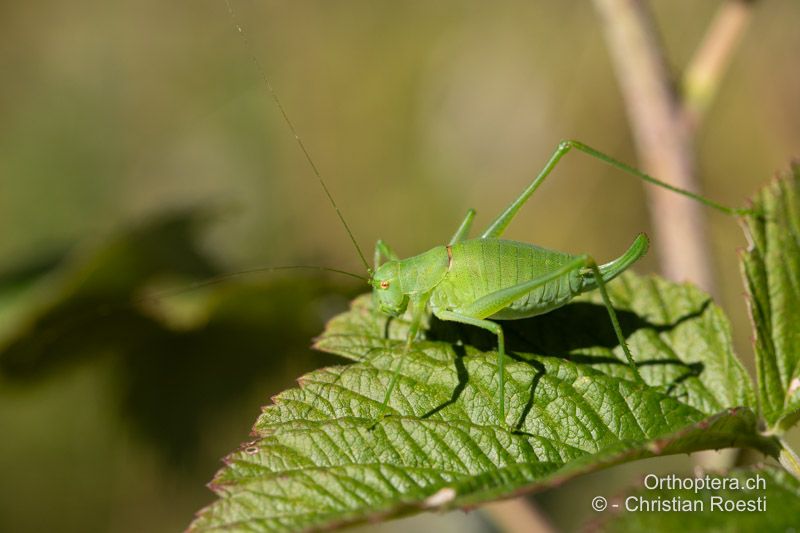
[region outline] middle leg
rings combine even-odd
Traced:
[[[499,385],[498,390],[498,397],[500,420],[505,421],[504,368],[505,353],[504,336],[500,325],[486,318],[511,305],[515,300],[545,284],[584,267],[586,263],[586,256],[580,256],[559,268],[543,275],[511,287],[495,291],[456,311],[443,309],[433,309],[434,315],[441,320],[458,322],[483,328],[495,334],[498,340],[498,356],[497,361]]]

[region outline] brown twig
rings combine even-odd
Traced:
[[[684,118],[692,131],[696,131],[715,96],[726,71],[752,16],[753,0],[728,0],[720,6],[706,34],[685,71],[683,79],[683,94]]]
[[[699,190],[694,159],[694,137],[716,92],[750,18],[753,0],[729,0],[720,7],[685,75],[682,94],[675,90],[652,17],[642,0],[593,0],[602,19],[606,37],[623,94],[640,161],[649,173],[684,188],[695,191]],[[690,279],[710,292],[714,290],[706,222],[701,206],[666,190],[649,187],[647,191],[656,244],[663,273],[673,279]],[[711,454],[697,454],[696,462],[706,466],[723,467],[735,461],[735,454]]]
[[[483,511],[488,513],[497,526],[503,531],[510,533],[554,533],[556,530],[552,524],[539,509],[524,497],[509,500],[496,501],[482,506]]]
[[[674,86],[650,12],[641,0],[595,0],[595,5],[601,16],[606,37],[623,95],[639,158],[646,171],[679,187],[695,191],[699,189],[696,178],[691,132],[683,118],[682,106],[679,95]],[[709,291],[714,289],[705,218],[702,206],[668,191],[648,186],[647,191],[656,248],[658,252],[662,271],[667,277],[678,280],[689,279]]]

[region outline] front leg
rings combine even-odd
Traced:
[[[412,315],[412,318],[402,355],[396,364],[393,372],[392,377],[379,410],[378,418],[375,424],[377,424],[383,417],[393,390],[397,384],[401,373],[402,366],[419,331],[424,314],[430,297],[430,292],[413,298],[410,303]]]

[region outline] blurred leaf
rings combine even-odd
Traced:
[[[773,431],[785,431],[800,418],[800,318],[800,165],[794,165],[790,173],[774,181],[760,192],[753,205],[763,212],[763,216],[750,216],[746,220],[751,245],[743,256],[743,266],[749,297],[749,304],[755,336],[759,395],[762,414]]]
[[[176,329],[160,321],[157,329],[133,341],[124,332],[114,337],[121,367],[116,374],[125,414],[132,417],[135,424],[149,439],[159,443],[172,459],[184,462],[190,459],[205,427],[204,421],[214,414],[227,415],[232,407],[242,408],[241,400],[249,396],[254,387],[276,391],[288,385],[298,373],[329,362],[332,358],[315,355],[309,350],[308,339],[323,324],[327,305],[343,305],[346,300],[342,295],[340,303],[331,300],[332,295],[348,290],[340,284],[320,279],[294,277],[264,282],[232,283],[217,287],[207,293],[201,305],[206,318],[195,323],[188,329]],[[270,352],[268,347],[280,346],[281,358]]]
[[[197,223],[207,216],[203,211],[187,211],[165,214],[135,228],[121,232],[89,249],[77,250],[44,276],[32,279],[31,296],[17,316],[16,329],[6,328],[4,337],[0,338],[0,372],[7,377],[19,378],[40,376],[108,343],[119,330],[131,327],[133,331],[154,326],[150,318],[142,315],[133,304],[137,292],[157,276],[184,278],[211,276],[219,272],[198,246],[195,234]]]
[[[800,505],[800,482],[782,470],[772,467],[733,471],[725,475],[709,474],[707,478],[728,484],[717,489],[707,488],[698,492],[674,488],[652,489],[641,488],[628,495],[624,501],[620,498],[618,511],[613,511],[598,521],[592,529],[612,533],[651,531],[693,531],[716,532],[745,531],[793,531],[798,525],[798,509]],[[666,504],[683,505],[697,501],[702,502],[702,509],[690,512],[668,511],[644,511],[638,499],[653,503],[659,499]],[[720,511],[719,505],[750,505],[753,509],[738,511]],[[624,512],[627,500],[639,506],[637,511]],[[751,490],[745,490],[749,479],[755,488]],[[733,489],[736,483],[742,488]],[[712,508],[712,502],[718,507]]]
[[[0,339],[4,339],[8,335],[14,335],[21,324],[30,313],[35,311],[37,290],[43,278],[61,266],[67,256],[67,250],[59,250],[36,257],[10,268],[5,269],[0,275]]]
[[[474,328],[433,321],[404,362],[400,382],[389,403],[388,417],[376,422],[384,394],[401,353],[407,322],[390,320],[374,312],[368,294],[355,300],[350,311],[331,320],[316,347],[359,361],[353,364],[318,370],[300,379],[300,387],[280,393],[257,420],[253,433],[256,438],[231,455],[210,485],[220,499],[202,511],[191,529],[296,530],[328,527],[429,509],[467,506],[552,485],[572,476],[623,461],[656,455],[734,446],[752,447],[777,456],[778,441],[758,435],[749,379],[732,352],[727,320],[705,294],[690,286],[627,274],[610,286],[611,296],[620,308],[624,332],[650,386],[639,385],[631,378],[605,312],[594,295],[538,318],[504,323],[512,360],[506,364],[507,420],[498,420],[495,341]]]
[[[220,273],[198,244],[195,227],[206,217],[204,211],[184,211],[163,215],[50,266],[50,270],[25,269],[26,275],[7,276],[7,280],[22,279],[27,284],[23,297],[7,298],[9,323],[0,339],[0,375],[7,384],[24,385],[68,369],[80,361],[108,359],[121,416],[129,420],[134,431],[155,445],[170,462],[184,463],[192,461],[208,418],[242,402],[256,385],[280,391],[298,374],[325,362],[325,358],[311,353],[307,342],[332,312],[343,308],[352,291],[351,286],[306,276],[268,277],[266,282],[252,279],[223,283],[166,297],[151,288],[168,279],[171,286]],[[279,347],[282,358],[269,356],[267,347]],[[0,291],[0,301],[13,290]],[[11,281],[3,285],[0,279],[0,288],[15,286]]]

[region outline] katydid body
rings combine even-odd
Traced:
[[[524,243],[491,238],[472,239],[434,248],[427,252],[404,260],[394,260],[378,267],[372,279],[376,303],[383,313],[398,316],[411,302],[413,315],[407,346],[411,344],[418,331],[422,314],[427,307],[440,320],[460,322],[489,330],[498,337],[499,405],[500,419],[505,418],[503,361],[506,355],[501,326],[491,320],[511,320],[528,318],[549,312],[568,303],[577,295],[600,287],[624,271],[647,251],[649,242],[644,234],[640,234],[626,253],[615,260],[599,267],[589,255],[576,256]],[[608,308],[618,336],[636,376],[638,373],[619,330],[613,308],[609,304]],[[397,372],[386,392],[386,403],[396,383]]]
[[[435,316],[448,311],[479,319],[511,320],[527,318],[546,313],[566,304],[577,295],[598,288],[597,282],[585,256],[576,256],[516,241],[480,238],[456,242],[447,246],[439,246],[417,256],[401,260],[395,260],[380,266],[373,277],[376,300],[381,311],[394,316],[405,312],[408,302],[427,304]],[[646,252],[649,240],[641,233],[627,252],[616,260],[599,267],[602,281],[607,284]],[[529,287],[531,281],[542,279]]]
[[[413,257],[401,259],[382,241],[377,242],[375,254],[375,269],[370,278],[376,307],[385,314],[397,316],[411,308],[411,323],[406,341],[407,352],[418,334],[423,315],[429,311],[441,320],[463,323],[485,329],[496,335],[498,344],[498,413],[500,421],[505,421],[504,376],[505,343],[502,328],[496,321],[523,319],[543,314],[569,303],[575,296],[588,291],[599,289],[621,347],[637,381],[644,383],[625,341],[605,285],[646,253],[650,241],[641,233],[626,252],[617,259],[599,266],[589,254],[573,255],[529,244],[499,239],[518,211],[567,152],[575,148],[655,185],[661,186],[727,213],[737,213],[745,211],[726,207],[687,191],[675,188],[576,141],[563,141],[557,148],[544,168],[528,187],[489,225],[478,239],[466,239],[476,211],[470,210],[447,246],[439,246]],[[383,412],[400,375],[402,360],[397,364],[382,405]],[[381,257],[389,260],[381,265]]]

